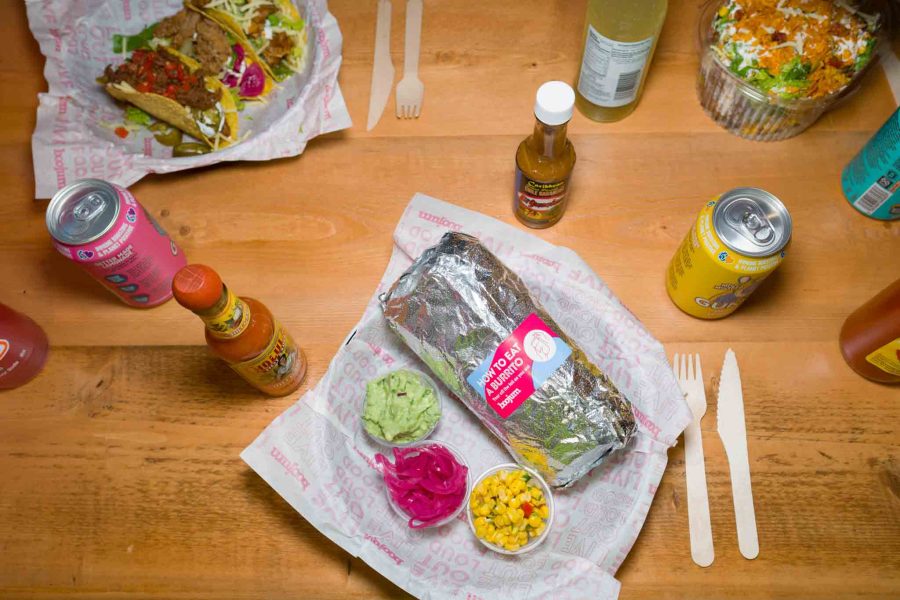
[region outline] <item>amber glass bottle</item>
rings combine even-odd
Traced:
[[[845,322],[840,333],[840,347],[845,360],[859,375],[880,383],[900,383],[900,278],[851,314]]]
[[[305,357],[294,341],[263,304],[252,298],[236,296],[225,286],[217,273],[209,266],[194,264],[182,268],[174,277],[172,287],[176,301],[199,316],[206,325],[206,341],[212,352],[223,360],[254,387],[272,396],[281,396],[291,393],[301,385],[306,372]]]
[[[568,202],[569,182],[576,160],[574,147],[567,137],[567,125],[572,116],[575,99],[574,90],[567,84],[560,81],[551,81],[542,85],[537,92],[534,111],[535,121],[533,133],[519,145],[516,155],[516,174],[513,212],[520,222],[531,228],[546,228],[552,226],[562,218]]]

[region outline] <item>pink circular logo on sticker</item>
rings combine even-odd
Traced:
[[[556,347],[551,335],[544,331],[540,330],[533,330],[526,334],[523,342],[525,354],[534,362],[546,362],[552,359],[556,353]]]

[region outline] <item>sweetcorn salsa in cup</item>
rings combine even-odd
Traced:
[[[552,495],[545,482],[535,472],[513,464],[505,464],[491,469],[484,473],[474,486],[469,499],[469,517],[470,525],[477,538],[490,549],[505,554],[517,554],[531,550],[543,540],[552,523],[553,511]]]
[[[818,98],[842,92],[856,75],[864,69],[872,59],[877,42],[878,16],[865,13],[846,2],[827,0],[726,0],[716,12],[712,26],[717,38],[712,47],[724,65],[741,78],[763,92],[785,99]]]

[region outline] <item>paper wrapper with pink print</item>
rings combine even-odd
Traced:
[[[150,173],[167,173],[229,161],[251,160],[259,161],[301,154],[310,138],[352,125],[337,80],[341,59],[342,37],[335,18],[328,12],[327,0],[294,0],[308,25],[307,70],[284,81],[261,103],[250,103],[240,114],[240,135],[243,141],[224,149],[199,156],[171,158],[171,149],[156,142],[151,131],[132,132],[125,140],[116,136],[114,128],[123,121],[123,112],[97,82],[107,64],[120,64],[125,57],[113,52],[113,34],[131,35],[183,8],[183,0],[25,0],[30,27],[46,58],[45,75],[50,91],[40,95],[32,149],[37,198],[49,198],[60,188],[82,178],[98,178],[126,187]]]
[[[576,254],[498,221],[420,194],[413,197],[394,233],[394,251],[386,271],[360,322],[339,350],[321,381],[273,423],[242,453],[242,458],[315,527],[354,556],[359,556],[397,585],[420,598],[488,599],[493,598],[616,598],[620,587],[614,576],[640,531],[667,462],[667,452],[691,418],[661,346]],[[639,430],[631,442],[569,488],[555,492],[555,521],[544,544],[533,552],[512,559],[492,552],[476,541],[462,514],[457,521],[437,529],[411,530],[390,507],[379,473],[374,469],[373,455],[385,449],[374,444],[362,430],[360,416],[367,381],[400,367],[428,370],[387,326],[378,300],[423,251],[436,244],[447,230],[472,234],[522,279],[534,297],[561,328],[632,402]],[[468,410],[442,387],[444,414],[431,440],[445,441],[462,450],[474,477],[493,465],[510,461],[508,453]]]

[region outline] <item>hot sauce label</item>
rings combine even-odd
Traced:
[[[212,335],[221,339],[229,339],[237,337],[246,329],[250,322],[250,311],[248,305],[224,286],[223,298],[208,315],[200,315]]]
[[[301,355],[295,342],[276,320],[274,334],[267,348],[254,358],[244,362],[232,364],[232,369],[254,386],[263,391],[275,394],[282,389],[289,389],[296,380],[304,375]]]
[[[479,366],[467,378],[468,382],[501,418],[507,419],[567,360],[573,351],[538,315],[532,313],[501,343],[493,354],[486,357]]]
[[[528,177],[517,167],[516,174],[515,210],[523,218],[534,221],[553,221],[558,219],[564,209],[568,190],[569,179],[550,182],[542,182],[534,180]]]
[[[895,339],[866,356],[866,361],[885,372],[894,375],[900,376],[900,338]]]

